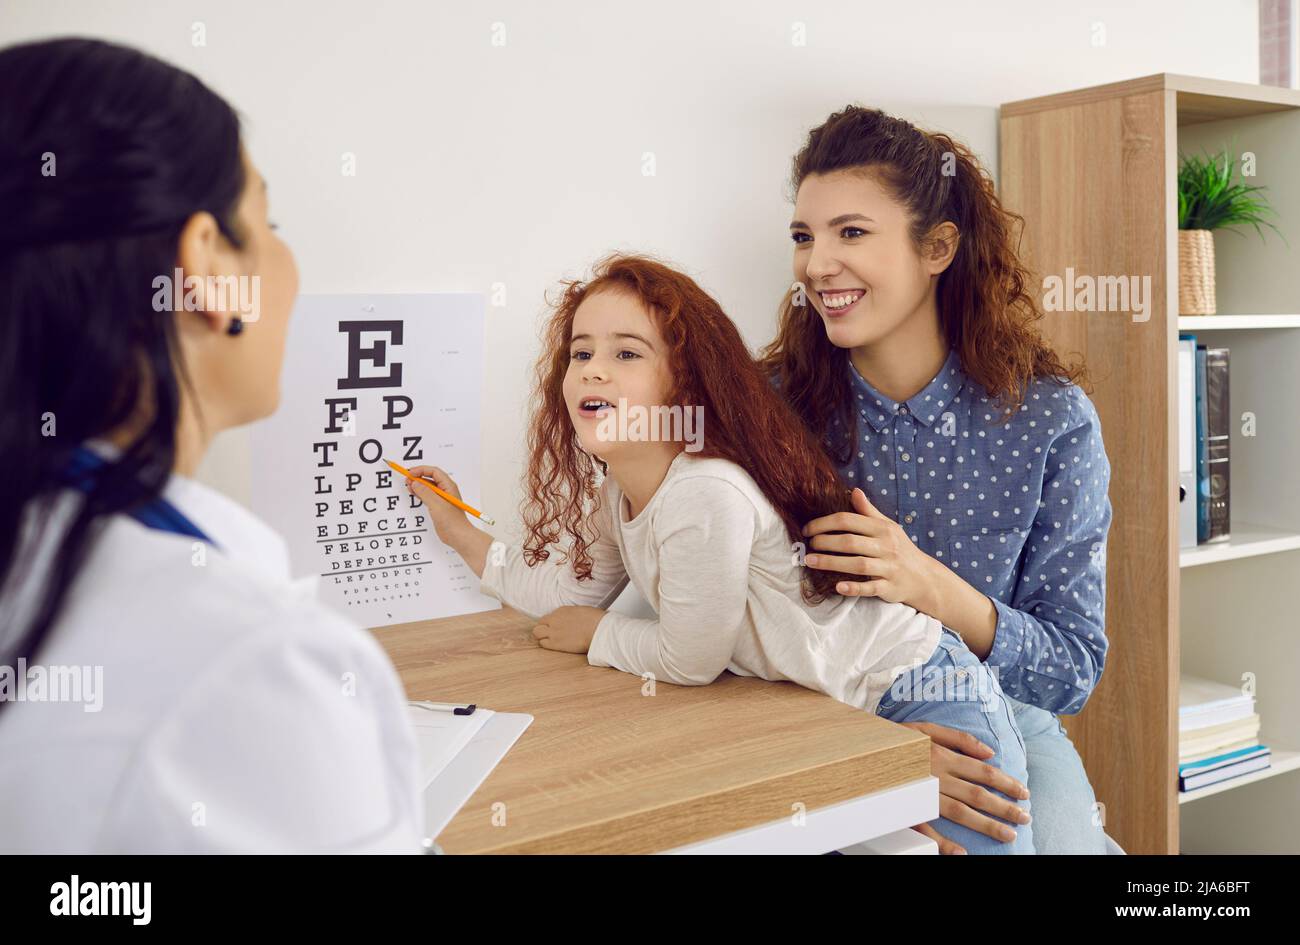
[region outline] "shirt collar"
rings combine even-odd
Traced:
[[[961,367],[959,354],[952,348],[936,376],[917,394],[903,402],[896,401],[875,389],[857,370],[850,358],[846,358],[852,389],[855,394],[858,413],[878,432],[882,432],[899,414],[909,414],[924,427],[928,427],[938,418],[965,385],[966,376]]]
[[[290,566],[287,545],[283,538],[269,526],[243,506],[213,489],[195,480],[173,473],[163,491],[163,496],[212,540],[220,551],[242,566],[273,582],[284,583],[290,581]]]
[[[173,472],[163,490],[162,496],[213,541],[218,551],[246,568],[273,582],[285,583],[290,581],[290,561],[286,542],[278,533],[242,505],[198,481]],[[107,460],[114,461],[121,455],[121,451],[106,440],[96,438],[86,442],[85,446]]]

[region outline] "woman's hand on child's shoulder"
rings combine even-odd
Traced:
[[[588,606],[563,606],[542,617],[532,631],[534,637],[543,648],[572,653],[587,653],[601,618],[605,615],[606,610]]]
[[[852,490],[852,512],[837,512],[811,520],[803,529],[812,553],[805,555],[805,564],[811,568],[861,577],[863,580],[844,580],[837,583],[836,590],[844,596],[873,596],[892,603],[904,603],[923,613],[936,617],[935,580],[951,573],[913,543],[901,525],[876,509],[859,487]]]

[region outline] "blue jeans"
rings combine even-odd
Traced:
[[[960,637],[944,627],[936,651],[925,664],[899,676],[879,704],[875,714],[894,722],[929,722],[970,733],[996,753],[987,762],[1029,786],[1026,746],[1012,712],[1011,701],[1003,694],[992,671],[970,651]],[[970,854],[1034,854],[1035,825],[1009,824],[1016,833],[1016,839],[1006,843],[941,817],[929,823],[938,833],[962,846]],[[1030,802],[1010,797],[992,788],[988,789],[1029,811]],[[1031,794],[1038,800],[1035,787],[1030,786]]]
[[[1006,697],[1026,744],[1028,779],[1023,779],[1029,788],[1034,806],[1034,842],[1037,852],[1044,855],[1073,854],[1104,855],[1106,851],[1104,832],[1099,817],[1094,816],[1095,797],[1079,755],[1056,716],[1049,711]]]

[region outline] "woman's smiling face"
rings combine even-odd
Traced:
[[[830,342],[843,349],[867,346],[889,335],[921,309],[930,292],[935,266],[918,251],[909,230],[911,221],[906,209],[881,185],[875,174],[859,169],[809,175],[799,186],[790,230],[793,241],[793,272],[795,280],[806,287],[808,299],[821,317]]]

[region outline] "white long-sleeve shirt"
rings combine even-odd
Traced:
[[[609,606],[629,578],[659,617],[644,620],[611,611],[600,620],[588,653],[588,662],[685,686],[711,683],[723,670],[770,680],[787,680],[872,711],[897,675],[926,661],[938,645],[941,623],[905,605],[834,595],[814,607],[802,600],[797,552],[778,513],[744,469],[724,459],[695,457],[683,451],[674,459],[661,486],[635,518],[612,476],[605,479],[594,515],[596,538],[589,549],[593,562],[592,579],[580,582],[559,555],[529,568],[519,548],[495,544],[485,567],[480,589],[534,618],[566,605]]]
[[[83,685],[75,700],[53,701],[30,690],[0,713],[0,850],[7,853],[422,852],[423,818],[416,747],[400,679],[373,636],[316,601],[308,582],[291,582],[285,542],[246,509],[196,482],[174,475],[163,495],[217,544],[148,528],[125,516],[114,516],[86,559],[38,658],[41,668],[75,672]],[[21,623],[48,561],[38,553],[34,573],[0,600],[0,638]],[[53,518],[66,519],[81,497],[70,492],[62,494]]]

